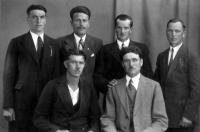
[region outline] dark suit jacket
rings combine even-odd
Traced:
[[[200,98],[200,57],[195,52],[190,50],[183,44],[180,48],[175,57],[168,71],[168,59],[169,49],[166,50],[158,55],[157,61],[156,65],[157,65],[154,76],[155,80],[157,80],[160,84],[163,91],[164,98],[165,100],[166,108],[169,119],[169,128],[175,128],[179,127],[180,120],[184,117],[194,122],[198,121],[197,120],[197,117],[198,109]]]
[[[77,131],[83,132],[86,131],[91,130],[95,132],[99,132],[99,124],[100,112],[99,108],[98,101],[95,90],[91,87],[91,85],[86,82],[80,80],[79,87],[79,92],[80,106],[78,111],[76,113],[74,110],[70,94],[67,84],[67,80],[65,76],[62,76],[64,77],[50,81],[45,87],[35,111],[34,118],[34,123],[37,128],[43,132],[54,132],[58,130],[58,129],[62,130]]]
[[[3,79],[4,91],[3,107],[11,107],[19,109],[34,109],[37,104],[38,99],[44,87],[48,81],[55,78],[59,76],[59,48],[57,42],[53,39],[44,34],[44,45],[42,63],[40,68],[40,66],[35,47],[30,32],[11,40],[8,48],[6,57],[5,62]]]
[[[119,79],[125,76],[124,68],[122,66],[122,62],[120,59],[120,55],[119,57],[120,50],[118,46],[117,41],[114,42],[110,44],[104,45],[101,51],[100,56],[100,61],[98,62],[98,66],[96,74],[94,76],[95,81],[94,82],[96,88],[98,88],[98,90],[104,94],[108,91],[107,86],[110,81],[114,79]],[[135,46],[141,49],[143,53],[143,65],[141,71],[142,74],[147,77],[151,78],[153,77],[153,73],[150,60],[149,57],[149,52],[147,47],[145,44],[139,43],[132,41],[131,40],[129,46]]]
[[[133,114],[133,120],[135,132],[164,132],[167,128],[168,124],[168,120],[165,108],[165,105],[162,93],[162,91],[159,84],[156,82],[145,77],[141,75],[139,82],[139,83],[135,100],[134,110],[132,114]],[[126,79],[125,77],[119,80],[118,80],[117,84],[111,88],[109,88],[106,99],[106,110],[102,117],[101,118],[101,124],[102,132],[130,132],[130,124],[131,120],[129,107],[129,103],[127,98],[126,89]]]
[[[85,43],[84,44],[84,48],[83,50],[85,51],[87,58],[85,67],[81,76],[83,78],[81,79],[86,79],[87,81],[93,85],[93,74],[96,70],[97,61],[99,61],[99,53],[103,45],[103,41],[102,40],[91,36],[87,34],[86,37]],[[71,34],[63,37],[61,37],[57,39],[61,49],[61,53],[60,57],[61,63],[61,75],[64,75],[66,73],[66,69],[63,64],[64,60],[64,57],[66,53],[69,49],[76,49],[77,47],[77,45],[74,37],[74,33]],[[98,94],[98,91],[97,92]]]

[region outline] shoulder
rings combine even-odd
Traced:
[[[130,44],[134,46],[136,46],[140,48],[147,48],[147,45],[139,42],[137,42],[130,40]]]
[[[93,40],[94,41],[99,42],[103,42],[102,39],[92,36],[88,34],[87,34],[86,38],[87,37]]]
[[[29,34],[27,33],[24,34],[11,39],[11,41],[20,41],[25,39],[25,37]]]

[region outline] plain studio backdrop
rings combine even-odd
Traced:
[[[55,38],[69,34],[73,32],[72,28],[70,24],[70,18],[69,13],[72,8],[79,5],[87,6],[91,11],[90,27],[87,33],[102,39],[105,44],[111,43],[115,40],[114,27],[114,19],[117,15],[121,14],[125,14],[130,15],[133,19],[133,31],[131,35],[131,40],[144,43],[148,46],[150,53],[150,58],[152,65],[154,71],[155,67],[156,59],[159,53],[169,47],[169,45],[166,36],[166,25],[170,18],[171,19],[177,17],[181,18],[185,22],[187,29],[187,35],[185,41],[186,45],[195,51],[195,52],[200,53],[200,48],[199,44],[200,40],[200,0],[1,0],[1,6],[0,11],[1,15],[0,22],[1,29],[0,48],[0,117],[0,132],[7,132],[7,123],[2,115],[3,109],[2,110],[3,94],[3,82],[2,84],[4,62],[7,49],[9,43],[12,38],[16,37],[28,32],[29,28],[26,19],[27,16],[26,11],[27,7],[33,4],[40,4],[47,8],[47,23],[45,29],[45,33],[51,37]],[[196,125],[195,132],[200,132],[200,125]],[[99,104],[102,104],[101,99]]]

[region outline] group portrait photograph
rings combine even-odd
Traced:
[[[0,0],[0,7],[0,87],[0,132],[200,132],[200,0],[154,0]]]

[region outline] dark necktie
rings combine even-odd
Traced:
[[[133,82],[131,78],[130,80],[127,88],[127,94],[130,101],[133,106],[134,104],[134,102],[136,93],[136,89],[133,85],[132,82]]]
[[[121,49],[121,51],[124,47],[125,49],[125,44],[123,43],[122,42]]]
[[[40,64],[41,64],[42,54],[43,41],[42,40],[40,36],[38,36],[37,50],[37,53]]]
[[[174,49],[172,47],[171,51],[171,55],[168,67],[170,67],[173,61],[173,57]]]
[[[79,50],[83,50],[84,46],[84,41],[83,43],[82,37],[79,42],[78,48]]]

